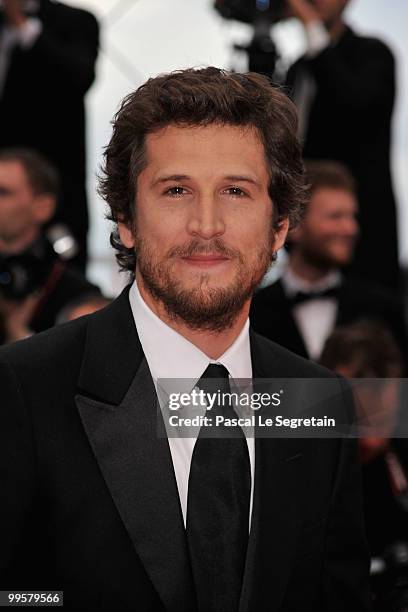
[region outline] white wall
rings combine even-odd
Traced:
[[[98,62],[97,79],[87,98],[88,120],[88,149],[89,195],[91,206],[91,245],[92,262],[88,271],[93,279],[100,283],[108,294],[116,294],[125,280],[119,277],[108,241],[109,227],[104,218],[103,204],[95,195],[96,175],[103,148],[110,136],[110,121],[122,97],[149,77],[158,73],[189,66],[212,65],[231,68],[231,61],[235,61],[238,67],[244,59],[231,55],[230,46],[233,41],[249,39],[251,30],[248,26],[225,23],[212,8],[212,0],[64,0],[70,4],[89,9],[100,19],[102,26],[101,54]],[[406,172],[408,157],[408,41],[403,27],[408,23],[408,0],[353,0],[349,10],[349,21],[359,31],[380,36],[391,46],[398,59],[399,93],[394,124],[393,168],[400,215],[400,235],[401,257],[404,263],[408,262],[408,176]],[[285,58],[294,58],[302,51],[302,32],[296,23],[289,22],[277,28],[276,39]],[[379,253],[383,247],[379,243]]]

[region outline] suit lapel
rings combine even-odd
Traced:
[[[156,393],[147,362],[143,355],[128,301],[128,286],[118,299],[109,307],[89,318],[86,348],[79,383],[81,391],[75,398],[82,423],[107,486],[136,551],[167,610],[194,609],[194,594],[181,509],[171,456],[167,438],[158,437]]]
[[[253,509],[246,565],[240,607],[240,612],[265,611],[271,612],[279,609],[284,595],[296,543],[297,529],[300,523],[300,515],[302,488],[305,481],[304,474],[303,448],[305,441],[301,439],[255,438],[255,475]],[[280,371],[279,363],[268,358],[262,349],[262,339],[251,331],[251,351],[254,378],[284,378],[287,373]]]
[[[273,286],[273,290],[267,295],[270,302],[271,322],[271,331],[272,335],[268,336],[279,344],[300,355],[309,358],[307,349],[293,314],[290,302],[286,296],[282,282],[279,278]],[[274,318],[273,313],[277,313]],[[259,356],[256,358],[259,360]]]

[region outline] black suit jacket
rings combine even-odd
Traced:
[[[195,600],[183,522],[168,440],[157,436],[155,388],[136,331],[126,289],[111,305],[95,313],[0,350],[0,376],[2,392],[0,442],[3,499],[0,508],[0,588],[49,588],[65,590],[65,610],[195,611]],[[367,611],[367,554],[362,522],[360,480],[354,439],[263,439],[255,441],[255,475],[252,523],[240,608],[240,612],[312,610],[316,612]],[[298,357],[251,332],[251,347],[255,377],[332,376],[328,371]],[[331,414],[350,418],[350,404],[340,395],[329,407]]]
[[[399,280],[398,248],[396,207],[392,184],[390,160],[391,123],[395,94],[395,68],[393,55],[387,46],[377,39],[360,36],[347,27],[337,44],[326,49],[313,59],[300,58],[290,69],[287,78],[288,93],[293,92],[300,73],[306,70],[311,74],[317,86],[316,95],[311,107],[304,145],[304,158],[337,160],[346,164],[354,175],[358,185],[361,233],[354,260],[350,272],[395,288]],[[377,239],[380,234],[382,238],[380,247]]]
[[[83,10],[48,0],[42,0],[39,16],[43,25],[43,31],[31,48],[26,50],[16,47],[13,52],[3,92],[0,98],[0,147],[19,146],[34,148],[51,160],[60,172],[62,197],[60,216],[70,227],[78,240],[84,246],[88,224],[88,216],[85,186],[85,170],[86,164],[84,96],[94,79],[94,71],[98,48],[98,25],[94,16]]]
[[[400,348],[406,363],[408,347],[403,305],[400,300],[384,288],[357,278],[344,278],[339,290],[336,326],[348,324],[361,319],[379,320],[389,328]],[[301,333],[294,318],[290,302],[285,293],[282,282],[279,278],[275,283],[260,290],[256,293],[252,301],[250,315],[251,325],[255,331],[303,357],[310,358]]]

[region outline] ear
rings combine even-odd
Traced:
[[[122,222],[118,222],[118,229],[120,238],[123,245],[128,248],[133,248],[134,246],[134,237],[132,231]]]
[[[49,221],[53,216],[55,212],[56,206],[56,198],[51,194],[41,194],[35,196],[33,200],[32,206],[33,218],[37,223],[38,225],[42,225]]]
[[[289,228],[289,219],[285,217],[280,223],[278,228],[275,232],[274,251],[278,251],[285,243]]]

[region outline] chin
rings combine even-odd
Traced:
[[[332,253],[328,256],[328,260],[331,261],[332,265],[336,267],[340,267],[348,265],[351,262],[352,258],[351,254],[347,251],[348,252],[342,252]]]
[[[207,296],[211,300],[211,295],[213,291],[228,290],[233,284],[230,279],[221,279],[217,278],[215,279],[209,278],[211,279],[205,278],[207,279],[200,279],[199,282],[191,280],[190,282],[180,282],[180,286],[185,290],[190,291],[196,290],[201,293],[204,300]]]
[[[174,282],[179,284],[189,289],[197,288],[201,286],[211,288],[224,288],[233,283],[235,278],[233,274],[219,273],[221,271],[200,269],[201,270],[194,270],[187,274],[174,275]]]

